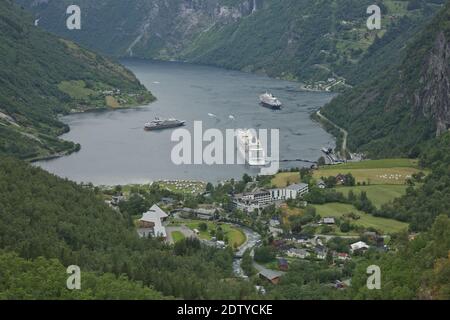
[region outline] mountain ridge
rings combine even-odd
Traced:
[[[112,95],[114,99],[123,101],[123,106],[143,104],[153,101],[154,98],[132,73],[120,65],[112,61],[79,46],[72,42],[51,34],[33,25],[33,17],[9,0],[0,1],[0,52],[2,56],[0,63],[0,154],[16,156],[25,159],[32,159],[75,151],[80,147],[72,143],[58,139],[59,135],[68,131],[69,127],[58,120],[57,115],[73,112],[82,112],[94,109],[108,108],[106,96]]]
[[[450,67],[449,63],[450,29],[449,21],[450,15],[450,4],[445,7],[429,25],[416,35],[407,47],[405,55],[399,64],[393,64],[386,70],[380,70],[374,78],[362,83],[349,92],[338,97],[321,109],[322,113],[344,128],[349,131],[349,146],[351,150],[357,150],[365,152],[369,157],[385,157],[393,155],[399,155],[415,157],[424,142],[447,131],[450,126],[450,110],[449,106],[450,90]]]
[[[383,0],[377,1],[383,12],[383,30],[368,31],[366,26],[367,8],[374,1],[366,0],[286,0],[282,1],[268,0],[176,0],[172,1],[152,0],[141,0],[116,2],[109,0],[94,3],[88,0],[54,1],[17,0],[20,4],[31,10],[47,30],[72,39],[90,48],[110,55],[122,57],[131,55],[136,57],[165,60],[179,60],[252,72],[264,73],[270,76],[310,83],[325,81],[330,77],[348,79],[351,85],[357,83],[357,73],[364,73],[365,68],[357,68],[358,62],[367,58],[365,54],[378,38],[395,28],[396,32],[393,37],[401,39],[404,32],[409,32],[404,19],[410,19],[413,24],[420,25],[436,11],[442,0],[431,0],[409,1],[399,1]],[[83,28],[75,33],[65,30],[65,12],[66,6],[73,3],[82,7]],[[367,65],[373,60],[369,55]]]

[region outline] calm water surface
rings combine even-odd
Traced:
[[[157,117],[173,117],[187,121],[186,129],[193,130],[193,121],[202,120],[204,130],[211,128],[225,129],[246,128],[276,128],[280,130],[280,149],[281,159],[296,159],[317,160],[321,155],[321,146],[335,146],[334,138],[323,130],[318,124],[310,120],[309,114],[332,99],[332,94],[300,91],[298,83],[272,79],[268,77],[210,67],[179,63],[124,60],[124,64],[135,73],[142,83],[154,93],[159,101],[138,109],[79,114],[64,117],[63,121],[70,125],[71,131],[61,137],[81,144],[83,149],[79,152],[66,157],[36,163],[41,167],[60,176],[80,182],[91,182],[97,185],[104,184],[109,185],[131,183],[141,183],[163,179],[191,179],[214,182],[231,178],[239,178],[245,173],[254,174],[259,173],[257,169],[242,165],[222,165],[218,166],[196,165],[175,166],[170,160],[171,150],[177,144],[170,140],[172,130],[156,132],[144,132],[143,127],[144,123]],[[258,96],[267,90],[274,93],[284,104],[284,109],[280,111],[269,110],[258,105]],[[282,163],[282,167],[297,167],[310,164],[299,162]]]

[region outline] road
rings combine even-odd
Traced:
[[[252,230],[247,228],[242,227],[238,227],[245,233],[246,237],[246,242],[238,248],[238,250],[235,254],[235,258],[233,262],[233,270],[236,276],[243,278],[247,278],[244,272],[241,267],[242,259],[242,257],[246,250],[251,249],[253,249],[261,238],[259,234]]]
[[[318,117],[334,126],[336,128],[343,134],[343,140],[341,149],[341,153],[340,157],[344,159],[346,158],[347,144],[348,136],[348,132],[321,114],[320,110],[316,113]]]

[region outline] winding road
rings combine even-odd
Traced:
[[[318,110],[316,114],[317,114],[318,117],[325,121],[329,123],[340,131],[343,135],[343,140],[341,150],[341,158],[345,158],[345,156],[347,152],[347,147],[348,131],[347,131],[330,120],[326,117],[321,114],[320,110]]]

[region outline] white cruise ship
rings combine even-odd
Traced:
[[[237,137],[237,147],[242,156],[245,160],[250,166],[265,166],[267,163],[266,159],[265,152],[258,138],[252,130],[242,129],[238,129],[236,133]]]

